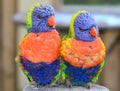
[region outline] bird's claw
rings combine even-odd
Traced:
[[[33,81],[34,82],[29,83],[32,85],[38,88],[41,88],[43,86],[41,85],[40,85]]]
[[[53,87],[58,86],[56,85],[58,84],[54,83],[49,84],[52,86],[50,87]]]
[[[66,87],[72,88],[72,85],[70,81],[67,81],[66,83]]]
[[[36,87],[37,85],[38,84],[34,81],[29,84],[32,85]]]
[[[90,89],[92,85],[90,81],[89,83],[85,84],[84,86],[88,89]]]
[[[52,83],[48,85],[45,86],[48,88],[52,87],[56,87],[58,85],[56,83]]]

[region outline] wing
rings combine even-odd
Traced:
[[[18,52],[18,55],[15,59],[15,60],[18,65],[19,67],[20,65],[20,67],[25,75],[26,75],[29,81],[32,82],[33,80],[33,79],[29,72],[25,69],[24,68],[20,61],[20,56]]]
[[[33,78],[32,77],[26,69],[25,70],[22,64],[21,65],[20,54],[20,49],[18,49],[18,54],[15,59],[16,62],[19,67],[20,65],[20,67],[25,75],[26,75],[29,81],[32,82],[33,80]],[[28,33],[23,37],[25,38],[28,34]]]
[[[93,84],[94,83],[97,82],[98,79],[101,73],[105,63],[105,61],[104,59],[100,65],[100,67],[99,71],[97,71],[92,79]],[[106,56],[106,49],[104,44],[102,40],[100,38],[100,41],[103,47],[103,49],[105,52],[104,56],[105,54]]]
[[[64,82],[66,80],[67,76],[66,72],[65,74],[66,66],[67,65],[65,65],[63,60],[62,57],[59,58],[60,62],[60,70],[59,70],[57,75],[55,77],[54,83],[55,81],[55,83],[61,81],[59,82],[63,81]]]
[[[97,71],[91,81],[94,83],[96,83],[101,73],[105,63],[104,59],[100,65],[99,64],[100,68],[99,71]]]

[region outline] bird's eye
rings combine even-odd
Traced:
[[[84,30],[83,28],[79,28],[79,29],[82,33]]]
[[[44,17],[42,16],[36,16],[40,19],[42,19]]]

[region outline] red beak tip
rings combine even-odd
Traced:
[[[48,24],[49,26],[53,26],[57,23],[55,23],[55,18],[53,17],[49,17],[48,20]]]
[[[90,30],[91,37],[92,36],[97,36],[97,34],[96,30]]]

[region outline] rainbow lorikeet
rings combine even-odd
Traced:
[[[28,25],[26,25],[28,32],[24,38],[21,41],[19,45],[19,52],[17,58],[16,56],[16,61],[22,69],[25,74],[29,80],[29,81],[34,82],[32,81],[36,82],[37,85],[41,86],[41,85],[43,86],[56,82],[57,76],[60,66],[59,55],[60,55],[59,51],[60,45],[60,38],[59,34],[56,30],[55,25],[55,20],[54,15],[55,17],[55,11],[53,7],[49,5],[34,5],[30,10],[27,15],[26,24]]]
[[[71,20],[70,25],[70,29],[68,34],[63,37],[60,50],[61,56],[63,60],[62,64],[64,69],[62,73],[64,73],[63,78],[64,78],[63,80],[67,83],[69,83],[69,86],[75,85],[80,86],[85,86],[88,88],[90,88],[90,83],[94,83],[97,81],[100,74],[104,65],[105,49],[105,47],[101,39],[100,38],[98,27],[95,21],[92,17],[90,13],[84,10],[81,10],[74,14]]]

